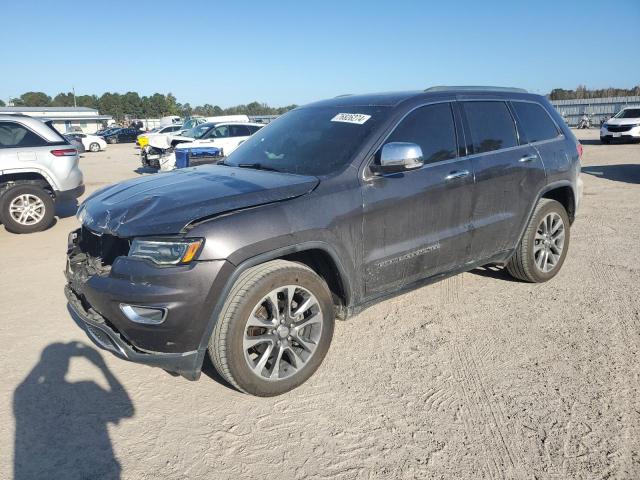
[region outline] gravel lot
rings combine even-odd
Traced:
[[[158,369],[127,363],[93,348],[68,315],[62,288],[67,233],[78,224],[74,216],[61,219],[47,232],[24,236],[12,235],[0,228],[0,358],[4,380],[0,386],[0,478],[124,478],[128,479],[247,478],[496,478],[640,478],[640,244],[640,145],[598,145],[596,129],[578,133],[585,145],[583,173],[585,197],[572,233],[569,255],[560,275],[542,286],[515,282],[501,271],[481,270],[463,274],[379,304],[347,322],[338,322],[333,344],[322,367],[304,386],[286,395],[266,400],[237,393],[216,380],[211,367],[198,383],[175,378]],[[138,175],[137,153],[130,144],[109,146],[107,152],[84,154],[81,163],[89,193],[103,185]],[[73,214],[73,206],[64,206],[62,214]]]

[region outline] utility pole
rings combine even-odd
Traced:
[[[72,86],[73,97],[74,101],[74,107],[78,108],[77,107],[77,105],[75,92],[75,88]]]

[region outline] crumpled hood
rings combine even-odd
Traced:
[[[197,167],[146,176],[116,184],[97,191],[84,201],[77,214],[80,221],[92,231],[125,237],[172,234],[180,232],[184,227],[195,220],[238,209],[256,206],[297,197],[314,190],[319,181],[316,177],[289,174],[217,165],[206,165]]]

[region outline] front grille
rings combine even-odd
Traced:
[[[130,248],[130,241],[119,237],[108,234],[98,234],[83,226],[80,231],[78,242],[79,250],[91,257],[100,258],[102,265],[112,265],[113,261],[119,256],[127,255]]]
[[[626,132],[631,130],[632,126],[630,125],[609,125],[606,127],[609,132],[616,132],[614,133],[622,132]]]

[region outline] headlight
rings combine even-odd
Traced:
[[[148,259],[159,265],[170,265],[187,264],[195,259],[204,243],[204,239],[156,239],[152,240],[140,239],[134,239],[129,252],[129,256],[132,257]]]
[[[607,123],[603,123],[601,126],[601,128],[605,128],[605,130],[608,126],[608,125]]]

